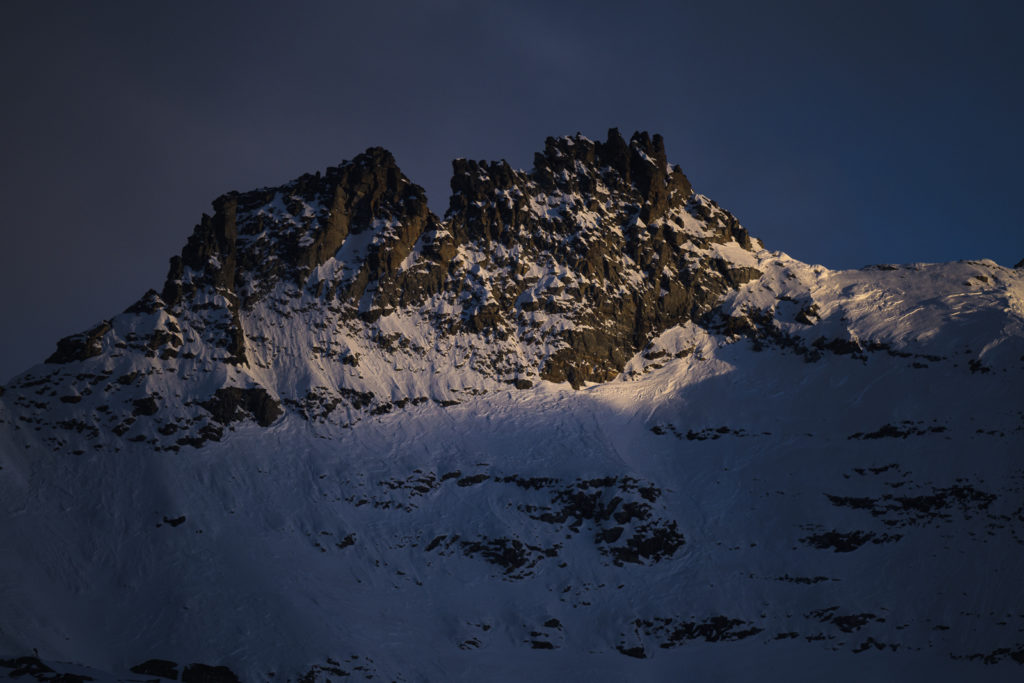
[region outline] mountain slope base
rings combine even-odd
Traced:
[[[793,391],[792,373],[810,367],[799,355],[769,365],[746,342],[722,347],[716,360],[678,360],[637,380],[573,392],[550,384],[446,408],[426,405],[376,417],[325,441],[300,420],[238,430],[229,442],[182,453],[153,454],[143,448],[71,458],[5,447],[3,512],[20,523],[5,526],[3,544],[31,550],[4,558],[3,575],[33,577],[8,594],[3,648],[121,671],[150,658],[226,665],[245,680],[300,676],[332,660],[399,680],[487,676],[514,678],[527,669],[607,672],[742,671],[799,657],[802,670],[835,671],[841,661],[881,671],[963,671],[997,680],[1019,665],[1024,614],[1014,608],[1024,557],[1024,467],[1016,458],[1024,421],[1004,380],[984,375],[935,384],[931,402],[880,410],[877,401],[911,384],[919,372],[888,356],[868,364],[844,357],[811,374]],[[696,363],[719,365],[694,383]],[[842,392],[832,389],[838,371],[846,373]]]

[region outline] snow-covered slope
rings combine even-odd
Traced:
[[[827,270],[767,250],[665,160],[661,138],[636,133],[628,144],[613,130],[606,142],[551,138],[529,173],[498,163],[455,161],[451,207],[442,221],[383,149],[277,188],[224,195],[175,260],[162,293],[150,292],[127,311],[59,344],[56,354],[3,388],[0,413],[0,665],[44,677],[34,653],[51,668],[111,681],[162,675],[190,680],[321,680],[343,676],[393,680],[499,680],[584,678],[770,678],[1013,679],[1024,662],[1024,397],[1024,272],[987,261]]]

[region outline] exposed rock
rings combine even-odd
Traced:
[[[694,195],[691,185],[678,167],[668,167],[662,137],[637,132],[627,144],[614,128],[604,144],[581,137],[548,139],[531,172],[513,171],[505,161],[488,163],[459,159],[453,163],[452,198],[446,217],[457,244],[479,243],[488,254],[490,265],[513,270],[493,295],[497,302],[484,319],[472,318],[474,332],[489,328],[499,334],[518,324],[519,336],[529,335],[533,310],[566,317],[574,324],[557,335],[563,347],[549,356],[540,369],[541,378],[578,387],[587,381],[605,382],[619,375],[627,360],[657,332],[706,313],[723,293],[761,275],[756,269],[736,266],[698,252],[712,242],[738,241],[743,248],[751,248],[750,239],[732,215]],[[526,256],[542,263],[563,263],[579,276],[557,284],[543,300],[536,299],[537,288],[516,277],[516,262]],[[673,221],[684,212],[707,222],[712,234],[702,239],[684,236]],[[498,246],[520,255],[514,261],[502,257]],[[638,267],[644,276],[641,282],[632,279]]]
[[[799,311],[795,317],[796,321],[806,325],[813,325],[819,317],[819,312],[817,307],[815,304],[811,304],[806,306]]]
[[[351,161],[326,170],[325,174],[306,174],[286,186],[241,193],[231,192],[215,200],[213,216],[204,215],[180,256],[173,258],[162,298],[171,306],[178,306],[205,285],[234,296],[243,309],[262,299],[275,284],[283,280],[302,286],[309,271],[333,258],[351,234],[382,233],[393,226],[395,232],[360,255],[365,262],[342,293],[358,300],[369,282],[393,275],[425,227],[438,221],[428,210],[422,188],[411,183],[399,170],[391,154],[380,148],[371,148]]]
[[[87,331],[58,340],[56,351],[46,359],[46,363],[61,364],[84,360],[100,355],[103,351],[100,340],[111,328],[110,321],[105,321]]]
[[[670,617],[656,617],[652,619],[637,619],[635,625],[647,635],[661,641],[659,647],[665,649],[677,647],[691,640],[703,640],[707,642],[719,642],[741,640],[755,635],[764,630],[740,619],[732,619],[718,614],[700,622],[677,619]]]
[[[279,404],[261,387],[243,389],[236,387],[225,387],[217,390],[212,398],[201,404],[218,423],[225,424],[244,419],[250,415],[260,426],[266,427],[273,423],[283,412]]]
[[[474,541],[460,541],[463,552],[468,556],[479,555],[488,562],[502,567],[510,578],[524,578],[532,573],[531,570],[544,558],[557,557],[559,546],[545,548],[525,543],[518,539],[501,538],[486,538]]]
[[[621,654],[638,659],[646,659],[647,656],[643,646],[636,646],[628,647],[620,644],[615,647]]]
[[[177,664],[173,661],[158,659],[151,659],[132,667],[130,671],[140,675],[151,676],[155,676],[172,680],[178,680],[178,673]]]
[[[816,534],[800,539],[800,541],[815,548],[825,550],[831,549],[838,553],[843,553],[855,551],[869,542],[876,545],[887,543],[898,542],[903,536],[899,534],[879,534],[869,531],[863,531],[841,532],[834,530]]]
[[[461,487],[465,487],[480,483],[489,479],[489,476],[485,474],[478,474],[476,475],[468,476],[458,480],[457,485]]]
[[[54,673],[53,669],[46,665],[37,656],[24,656],[11,659],[0,659],[0,666],[12,669],[9,675],[12,679],[24,675],[29,675],[40,680],[45,675]]]
[[[868,623],[873,621],[878,622],[885,622],[884,618],[871,613],[847,614],[835,614],[839,607],[835,606],[823,609],[814,610],[804,616],[815,619],[824,623],[830,623],[834,625],[841,631],[845,633],[850,633],[859,630]]]
[[[134,400],[132,414],[135,416],[151,416],[157,413],[159,409],[158,403],[154,397],[149,396],[144,398]]]
[[[150,289],[135,303],[125,309],[124,313],[129,314],[142,315],[155,313],[164,307],[164,302],[155,290]],[[149,660],[152,661],[162,661],[160,660]]]

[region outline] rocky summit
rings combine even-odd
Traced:
[[[1024,662],[1024,462],[1024,265],[1008,268],[988,260],[830,270],[768,249],[668,161],[661,136],[638,132],[626,140],[613,128],[603,142],[576,136],[548,139],[528,172],[501,162],[454,160],[449,208],[442,219],[387,151],[375,147],[341,164],[278,186],[219,196],[170,265],[165,282],[124,311],[58,343],[51,355],[0,390],[0,672],[43,680],[321,681],[336,680],[676,680],[683,670],[697,680],[1016,679]]]
[[[220,196],[197,226],[180,256],[173,257],[162,292],[150,291],[125,312],[82,333],[61,340],[45,366],[15,380],[11,387],[48,387],[16,405],[42,420],[54,401],[72,405],[71,429],[103,441],[112,436],[146,440],[159,449],[202,445],[235,419],[251,419],[265,426],[286,412],[336,424],[351,424],[362,416],[428,400],[443,404],[510,386],[525,390],[541,380],[574,386],[610,381],[658,334],[681,323],[704,320],[728,292],[761,276],[755,255],[761,248],[731,214],[694,192],[680,168],[667,163],[662,136],[636,132],[628,143],[613,129],[603,144],[579,136],[548,139],[531,172],[515,171],[506,164],[455,160],[450,207],[443,221],[429,211],[423,190],[404,176],[389,152],[375,147],[340,165],[277,187]]]

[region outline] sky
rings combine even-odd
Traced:
[[[425,187],[433,211],[444,214],[452,158],[503,159],[527,169],[547,137],[574,133],[603,140],[609,127],[663,134],[670,162],[681,165],[697,191],[718,201],[771,249],[832,268],[985,258],[1009,267],[1024,259],[1024,227],[1016,205],[1024,179],[1024,40],[1024,5],[1013,2],[851,2],[461,1],[347,3],[343,2],[8,2],[0,9],[0,182],[0,383],[46,358],[59,338],[91,327],[162,284],[169,264],[213,199],[227,191],[269,186],[352,158],[371,145],[388,148],[409,179]]]

